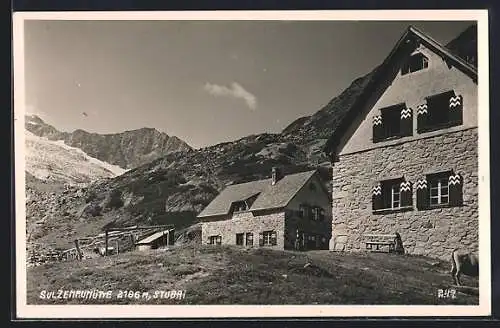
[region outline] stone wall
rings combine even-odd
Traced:
[[[451,131],[430,137],[340,156],[338,162],[333,163],[333,223],[333,240],[346,239],[346,250],[358,251],[365,250],[363,234],[390,234],[400,232],[406,252],[410,254],[419,254],[445,259],[449,258],[451,250],[458,246],[464,246],[474,249],[478,247],[478,178],[477,127],[458,131]],[[447,170],[453,170],[463,176],[463,206],[421,210],[416,209],[416,191],[413,187],[413,210],[402,212],[394,212],[386,214],[374,214],[372,210],[372,188],[377,181],[404,176],[406,180],[413,183],[431,173],[441,172]]]
[[[279,212],[263,215],[255,216],[250,212],[242,212],[234,215],[232,219],[208,222],[202,222],[202,244],[209,244],[209,236],[222,235],[222,245],[236,245],[236,234],[241,233],[253,233],[253,247],[259,247],[259,233],[272,230],[276,231],[277,235],[277,245],[273,246],[264,246],[275,249],[284,249],[285,213],[283,212]]]

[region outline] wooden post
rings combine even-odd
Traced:
[[[135,245],[135,235],[133,234],[131,234],[132,250],[135,250],[136,246]]]
[[[80,249],[79,244],[79,240],[77,239],[75,239],[75,246],[77,253],[79,261],[80,260],[82,260],[83,256],[83,255]]]
[[[106,230],[105,233],[105,247],[104,256],[107,256],[108,254],[108,230]]]

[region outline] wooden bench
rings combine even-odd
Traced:
[[[364,236],[365,240],[366,249],[372,252],[388,252],[390,253],[395,251],[395,242],[396,234],[366,234],[362,236]]]

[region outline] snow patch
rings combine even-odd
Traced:
[[[50,180],[59,181],[71,184],[87,183],[97,179],[114,177],[122,174],[128,171],[119,167],[97,159],[90,156],[80,149],[66,145],[63,140],[52,141],[44,137],[35,136],[32,132],[25,130],[26,142],[26,170],[35,177],[44,180]]]
[[[111,172],[116,176],[118,176],[128,171],[127,169],[124,169],[116,165],[114,165],[90,156],[87,154],[82,150],[78,148],[69,146],[65,144],[63,140],[56,140],[58,141],[54,141],[54,143],[69,151],[74,151],[84,156],[85,160],[90,162],[91,163],[102,167]]]

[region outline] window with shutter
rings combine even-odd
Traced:
[[[382,187],[380,182],[379,182],[373,187],[372,192],[372,202],[373,210],[376,210],[384,208],[383,207],[382,190]]]
[[[402,110],[406,107],[404,103],[399,104],[380,109],[383,126],[382,138],[385,139],[393,138],[401,136],[401,114]]]
[[[459,125],[461,125],[463,120],[463,99],[461,95],[455,95],[454,91],[449,91],[428,97],[427,96],[426,103],[417,107],[418,121],[417,131],[420,133],[433,131]]]
[[[463,179],[461,175],[453,173],[453,171],[450,170],[427,175],[426,178],[428,189],[428,193],[425,195],[427,200],[427,207],[429,208],[445,206],[460,206],[463,202]]]
[[[426,103],[417,106],[417,132],[421,133],[426,131],[427,130],[428,118],[428,106]]]
[[[413,110],[410,108],[403,107],[400,112],[400,135],[403,136],[409,136],[413,135]]]
[[[380,141],[383,140],[384,136],[384,130],[382,116],[378,115],[373,118],[373,142],[375,143]]]
[[[461,95],[451,95],[449,99],[449,120],[452,125],[461,125],[463,122],[463,99]]]
[[[450,206],[461,206],[463,203],[463,179],[461,175],[459,174],[453,174],[449,176],[448,182],[449,202]]]
[[[449,190],[448,186],[449,178],[450,174],[446,173],[439,174],[434,174],[427,177],[429,188],[429,205],[433,206],[434,205],[445,205],[449,204]]]
[[[417,208],[420,209],[427,209],[429,205],[429,199],[428,184],[426,178],[425,178],[418,180],[415,184],[415,185],[417,196]]]
[[[401,206],[403,207],[408,206],[412,206],[412,185],[410,181],[402,181],[400,184],[400,188]]]
[[[264,233],[260,232],[262,233],[259,233],[259,246],[264,246]]]
[[[382,181],[375,185],[372,192],[373,210],[398,210],[403,209],[403,207],[411,206],[411,183],[404,180],[404,178],[396,178]]]

